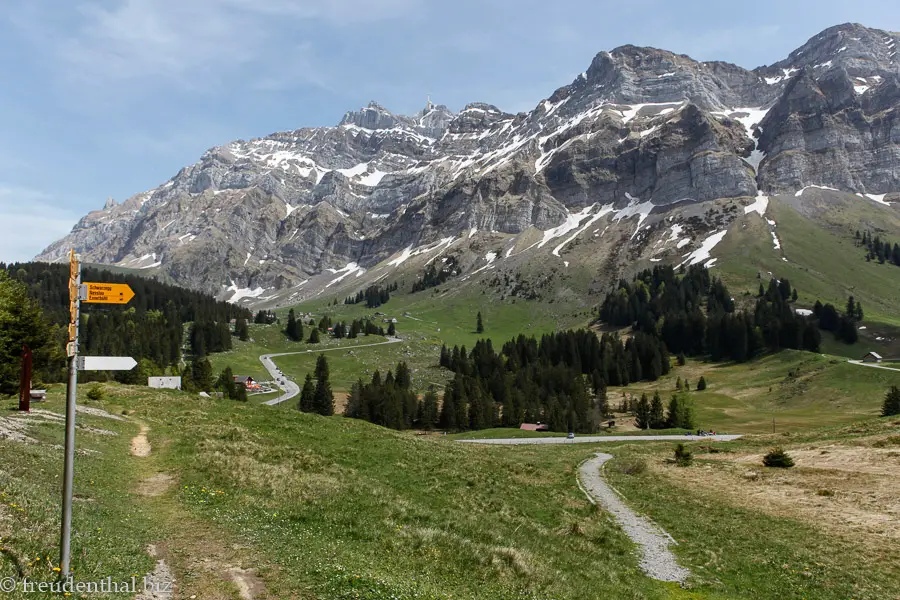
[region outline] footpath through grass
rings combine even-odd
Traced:
[[[896,566],[864,563],[859,555],[810,526],[745,509],[738,511],[720,499],[651,475],[610,476],[633,508],[649,513],[680,541],[675,553],[697,576],[685,591],[650,580],[639,571],[634,547],[608,515],[591,505],[576,485],[576,466],[598,449],[620,455],[667,452],[672,444],[535,447],[488,447],[455,443],[450,436],[417,436],[338,417],[324,418],[289,410],[195,397],[177,392],[104,385],[108,396],[98,404],[116,416],[128,412],[126,422],[80,415],[80,423],[96,428],[79,432],[80,454],[76,462],[75,570],[79,580],[140,576],[154,568],[146,547],[153,543],[176,574],[181,597],[240,598],[232,579],[236,570],[250,572],[255,598],[536,598],[867,598],[888,591]],[[56,552],[59,486],[61,425],[57,420],[28,427],[37,445],[0,440],[0,537],[0,574],[51,579]],[[128,442],[141,422],[150,427],[151,456],[141,459],[128,454]],[[43,408],[62,413],[62,392],[56,388]],[[141,490],[161,476],[168,482],[149,495]]]

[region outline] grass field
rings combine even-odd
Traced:
[[[696,574],[686,590],[649,580],[640,573],[632,545],[607,514],[590,505],[575,483],[575,467],[598,448],[587,445],[552,447],[490,447],[456,444],[450,436],[416,436],[337,417],[325,418],[275,408],[197,398],[177,392],[104,385],[107,397],[97,405],[126,421],[79,414],[79,422],[94,429],[79,431],[76,477],[74,568],[79,581],[140,576],[154,567],[146,549],[150,544],[176,574],[179,598],[240,598],[234,579],[245,583],[253,598],[640,598],[883,598],[899,592],[896,541],[886,541],[877,561],[852,532],[839,539],[811,523],[805,514],[780,514],[739,504],[709,478],[705,458],[669,477],[663,459],[671,450],[671,443],[603,445],[602,449],[621,457],[637,456],[651,463],[646,474],[625,477],[611,468],[610,477],[632,506],[652,516],[680,541],[675,553]],[[0,538],[0,575],[52,580],[56,554],[61,459],[53,444],[62,443],[62,426],[57,418],[28,427],[37,445],[0,440]],[[860,444],[863,435],[886,439],[889,422],[871,420],[860,425],[715,445],[732,453],[714,456],[747,456],[777,441],[803,448],[818,444]],[[146,459],[128,455],[129,439],[145,424],[152,452]],[[61,413],[63,395],[58,387],[41,408]]]
[[[286,375],[300,382],[313,370],[319,351],[327,350],[333,390],[346,392],[358,378],[369,379],[376,369],[384,373],[403,360],[411,367],[414,388],[423,392],[429,385],[444,386],[449,374],[437,367],[441,345],[473,347],[478,340],[490,338],[497,348],[508,340],[520,334],[538,336],[559,329],[583,326],[589,322],[589,311],[574,308],[570,305],[531,302],[509,303],[492,303],[482,296],[471,292],[445,291],[436,295],[432,289],[418,294],[393,295],[387,304],[377,309],[368,309],[361,305],[332,304],[333,299],[323,299],[296,306],[296,312],[315,314],[316,321],[327,314],[336,322],[368,317],[377,321],[387,317],[374,315],[379,312],[398,319],[397,327],[400,343],[369,348],[355,347],[387,341],[379,336],[364,336],[354,339],[335,340],[323,335],[321,344],[289,341],[282,331],[287,315],[287,309],[277,310],[282,325],[250,325],[251,341],[244,342],[234,339],[234,350],[209,356],[216,373],[230,365],[235,374],[248,375],[262,381],[270,379],[259,361],[259,355],[313,351],[307,354],[278,357],[276,363]],[[476,314],[481,311],[486,331],[480,335],[475,332]],[[331,351],[344,347],[347,351]],[[388,324],[378,323],[386,329]]]
[[[871,419],[857,423],[796,434],[750,437],[728,444],[688,443],[695,456],[693,465],[684,469],[671,464],[672,446],[621,446],[613,451],[617,458],[606,466],[605,473],[634,508],[650,516],[679,541],[675,551],[681,560],[696,565],[694,575],[723,597],[838,598],[875,599],[896,597],[900,591],[900,524],[896,517],[896,470],[900,465],[900,419]],[[798,463],[792,470],[763,468],[761,455],[777,444],[785,447]],[[648,466],[643,473],[625,475],[621,466],[634,464],[637,460]]]

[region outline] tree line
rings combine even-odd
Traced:
[[[344,416],[351,418],[358,418],[387,427],[400,430],[416,427],[431,429],[437,425],[438,405],[437,394],[432,386],[420,401],[417,395],[412,389],[410,372],[405,362],[399,362],[394,371],[388,370],[384,377],[376,370],[368,384],[361,379],[352,385]]]
[[[608,293],[599,309],[599,321],[620,327],[631,326],[633,330],[658,338],[671,353],[689,356],[709,355],[713,361],[728,360],[745,362],[766,351],[776,351],[787,348],[818,352],[821,344],[820,320],[817,315],[805,316],[796,312],[791,304],[797,300],[797,292],[786,279],[770,281],[767,288],[761,284],[754,310],[736,310],[734,301],[723,282],[710,276],[708,270],[700,266],[693,266],[678,273],[670,266],[659,266],[636,275],[632,282],[620,281],[616,289]]]
[[[377,308],[389,301],[391,292],[398,290],[398,285],[396,282],[384,287],[377,285],[370,286],[363,291],[358,292],[355,296],[349,296],[345,299],[344,304],[349,305],[358,304],[365,301],[367,308]]]
[[[80,350],[83,355],[132,356],[139,365],[131,371],[111,372],[83,372],[82,381],[114,379],[123,383],[145,383],[148,376],[178,373],[184,344],[185,323],[193,323],[188,332],[188,346],[191,353],[200,356],[229,349],[231,345],[230,319],[237,319],[238,336],[241,331],[240,323],[253,316],[244,308],[219,301],[208,295],[133,275],[120,274],[85,266],[82,275],[83,281],[91,281],[128,284],[136,295],[126,306],[83,304],[79,334]],[[18,371],[22,342],[28,343],[33,352],[36,381],[59,382],[65,379],[65,358],[63,350],[67,336],[65,328],[69,320],[69,265],[42,263],[18,263],[7,265],[0,263],[0,273],[4,278],[4,288],[17,307],[8,317],[18,323],[26,323],[31,334],[13,333],[5,339],[1,388],[8,393],[14,384],[11,374]],[[7,325],[14,332],[19,325]]]
[[[450,278],[459,274],[460,270],[455,256],[448,256],[439,268],[434,264],[429,265],[422,277],[413,284],[412,291],[414,293],[438,286],[444,283]]]
[[[860,233],[857,229],[856,236],[856,245],[866,249],[866,260],[871,261],[876,260],[882,264],[889,262],[894,265],[900,266],[900,244],[896,243],[891,244],[889,240],[883,240],[877,235],[873,237],[870,232]]]

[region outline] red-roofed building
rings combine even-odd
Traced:
[[[548,425],[537,423],[539,424],[535,424],[524,423],[520,425],[520,430],[533,431],[549,431]]]

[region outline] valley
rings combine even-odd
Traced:
[[[513,113],[482,101],[455,110],[430,100],[414,114],[396,114],[375,101],[331,121],[298,98],[303,122],[261,137],[218,143],[163,183],[92,211],[30,262],[0,263],[0,588],[11,598],[52,597],[3,586],[59,580],[66,569],[58,554],[68,365],[78,379],[71,567],[77,581],[144,579],[171,590],[128,592],[133,600],[552,600],[607,598],[642,600],[877,600],[900,597],[900,302],[900,68],[897,32],[847,22],[821,31],[779,61],[751,69],[630,43],[597,53],[582,72],[528,109]],[[130,288],[135,297],[100,303],[78,287],[81,261],[86,279]],[[243,122],[221,129],[231,139],[251,127]],[[89,590],[81,599],[120,596]]]

